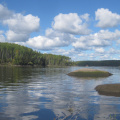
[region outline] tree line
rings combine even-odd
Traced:
[[[16,65],[32,65],[49,66],[69,66],[73,65],[82,66],[120,66],[120,60],[111,60],[95,61],[74,61],[72,62],[70,58],[66,56],[59,55],[47,54],[42,54],[41,52],[35,51],[30,48],[16,44],[12,43],[0,43],[0,64],[4,64],[8,63]]]
[[[32,65],[49,66],[53,66],[51,65],[59,66],[63,66],[72,64],[71,59],[69,57],[60,55],[47,54],[43,54],[39,52],[35,51],[30,48],[16,44],[12,43],[0,43],[0,64],[11,63],[9,64],[22,65]]]
[[[101,61],[79,61],[75,62],[75,65],[82,66],[120,66],[120,60],[103,60]]]

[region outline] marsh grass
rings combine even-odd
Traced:
[[[107,77],[113,74],[110,73],[105,71],[103,71],[92,69],[79,69],[81,70],[74,71],[70,73],[67,74],[70,76],[83,77],[96,77],[94,78],[101,77]]]

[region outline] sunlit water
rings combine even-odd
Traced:
[[[66,74],[70,72],[81,68],[83,67],[76,67],[54,68],[45,68],[25,67],[0,67],[0,120],[120,120],[120,97],[107,96],[99,95],[94,89],[97,85],[101,84],[114,83],[120,83],[120,67],[90,67],[93,68],[108,71],[114,75],[106,78],[94,79],[88,79],[86,80],[82,78],[71,77]]]

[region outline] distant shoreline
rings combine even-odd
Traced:
[[[120,66],[120,60],[98,60],[94,61],[76,61],[75,64],[79,66]]]

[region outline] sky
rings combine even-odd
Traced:
[[[49,53],[59,55],[64,55],[70,57],[73,61],[90,60],[120,60],[120,9],[119,4],[120,6],[120,0],[0,0],[0,42],[6,42],[18,44],[26,46],[42,53]]]

